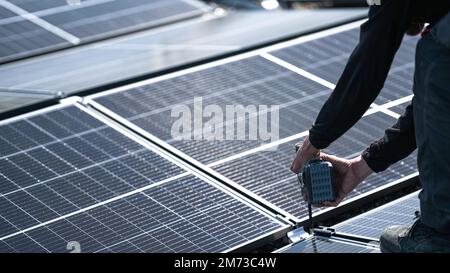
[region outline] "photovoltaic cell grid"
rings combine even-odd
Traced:
[[[281,228],[280,223],[207,182],[187,172],[170,161],[125,136],[74,106],[70,106],[0,125],[0,144],[2,148],[0,156],[0,252],[67,252],[66,248],[68,241],[75,241],[81,244],[82,252],[216,252],[225,251]]]
[[[99,0],[71,1],[75,4],[69,5],[70,1],[62,0],[48,0],[44,1],[28,0],[11,0],[7,1],[1,0],[0,5],[0,54],[0,63],[6,61],[42,53],[76,44],[110,37],[134,31],[200,15],[207,10],[207,6],[195,0],[173,0],[169,1],[159,0],[136,0],[132,1],[118,0]],[[27,13],[37,17],[39,21],[24,19],[30,15],[21,16],[21,13]],[[78,6],[75,2],[81,2]]]
[[[419,206],[418,191],[403,198],[394,201],[375,209],[350,219],[333,227],[338,232],[352,234],[377,239],[380,237],[384,229],[394,225],[410,225],[416,220],[415,212],[419,210]]]
[[[224,141],[192,140],[177,141],[171,134],[171,127],[179,117],[172,117],[171,112],[176,105],[186,105],[192,114],[194,97],[202,97],[204,105],[218,105],[225,111],[227,105],[279,105],[280,140],[307,131],[332,90],[258,56],[243,59],[133,88],[94,97],[96,102],[204,164],[212,167],[221,174],[300,219],[306,215],[304,204],[298,203],[301,199],[295,176],[288,170],[294,155],[294,145],[302,137],[280,145],[274,150],[255,152],[229,160],[229,158],[258,147],[271,141],[256,141],[228,140]],[[334,80],[326,76],[339,74],[354,45],[350,42],[353,38],[356,44],[358,31],[354,29],[331,36],[283,49],[278,52],[296,52],[297,56],[291,59],[299,62],[294,64],[308,70],[308,66],[317,68],[308,71],[329,80]],[[383,136],[384,130],[394,124],[395,119],[383,113],[377,113],[363,118],[357,125],[329,148],[325,152],[348,158],[356,156],[374,140]],[[369,177],[350,197],[355,197],[361,194],[396,181],[417,171],[414,154],[394,165],[386,172]],[[412,59],[410,50],[414,41],[407,37],[394,63],[392,72],[407,73]],[[400,89],[385,89],[380,96],[380,102],[384,103],[409,94],[402,94]],[[277,51],[270,54],[286,59],[286,54],[280,57]],[[335,70],[326,72],[335,65]],[[203,118],[204,124],[210,118]],[[250,117],[245,116],[247,123]],[[223,124],[224,132],[227,124]]]
[[[185,105],[193,113],[194,97],[201,98],[203,106],[218,105],[224,113],[225,119],[227,105],[255,105],[257,111],[262,109],[262,105],[268,106],[268,115],[266,124],[270,125],[272,105],[279,105],[280,139],[308,129],[319,109],[332,91],[308,79],[273,63],[261,57],[253,57],[246,59],[226,64],[130,90],[96,98],[95,101],[110,109],[116,113],[203,163],[208,164],[271,141],[260,141],[225,140],[221,141],[197,140],[181,141],[172,136],[172,125],[179,117],[173,117],[172,112],[175,105]],[[245,140],[249,140],[249,127],[246,125]],[[194,133],[198,132],[191,123],[192,132],[190,139],[194,138]],[[235,122],[222,123],[225,138],[226,126]],[[239,119],[247,125],[250,117],[246,115],[245,120]],[[204,117],[201,122],[206,124],[210,118]],[[233,121],[238,121],[236,115]],[[267,131],[271,131],[270,126]]]
[[[358,43],[359,35],[359,28],[353,29],[319,39],[270,52],[274,56],[303,69],[336,85],[353,50]],[[393,62],[390,72],[383,88],[375,103],[379,104],[383,104],[412,94],[412,90],[414,66],[414,56],[415,48],[418,38],[415,37],[405,36],[401,46]]]
[[[278,253],[371,253],[380,252],[376,250],[376,249],[360,245],[352,244],[334,240],[320,238],[320,237],[311,236],[304,241],[299,242],[278,251]]]

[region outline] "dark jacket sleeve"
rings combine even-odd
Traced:
[[[372,143],[362,154],[362,156],[373,171],[376,172],[384,171],[386,169],[392,164],[406,157],[414,151],[417,147],[415,138],[413,114],[413,104],[411,103],[406,109],[404,113],[393,126],[385,131],[384,137]]]
[[[431,34],[433,35],[436,40],[445,46],[450,49],[450,11],[446,16],[441,19],[435,27]]]
[[[380,92],[386,79],[395,54],[413,17],[413,1],[403,0],[384,0],[380,6],[371,6],[369,13],[369,19],[360,27],[360,42],[353,52],[335,89],[322,108],[314,124],[310,130],[309,138],[313,146],[319,149],[325,148],[342,135],[356,123],[370,106]]]
[[[386,130],[384,137],[372,143],[362,154],[363,157],[373,171],[378,172],[385,170],[392,164],[406,157],[416,149],[416,142],[414,130],[413,109],[413,104],[411,104],[407,107],[405,112],[392,127]],[[433,31],[429,35],[433,35],[436,40],[450,49],[450,13],[449,13],[444,17],[433,27]]]

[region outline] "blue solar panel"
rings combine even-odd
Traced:
[[[216,188],[198,178],[190,175],[130,196],[88,210],[8,238],[1,241],[18,252],[67,252],[66,247],[68,242],[75,241],[79,243],[83,252],[222,252],[254,239],[259,235],[263,235],[280,228],[280,224],[267,217],[263,217],[260,213],[225,194]],[[0,252],[5,249],[0,248]]]
[[[148,252],[220,252],[232,249],[288,227],[236,196],[226,192],[210,181],[198,177],[167,158],[75,106],[62,106],[54,109],[0,123],[0,140],[3,148],[0,160],[0,252],[67,252],[67,242],[75,241],[81,244],[83,252],[117,251]]]

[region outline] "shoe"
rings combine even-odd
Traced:
[[[380,238],[380,248],[382,253],[435,253],[439,252],[450,253],[450,235],[442,234],[425,225],[418,218],[412,226],[395,226],[387,228],[382,234]]]

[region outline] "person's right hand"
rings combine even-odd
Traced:
[[[303,142],[300,148],[297,152],[296,157],[292,163],[290,168],[292,172],[296,173],[296,174],[300,173],[305,163],[310,160],[316,158],[318,158],[320,154],[320,150],[316,148],[310,143],[308,135]]]
[[[415,36],[420,34],[424,28],[425,26],[424,20],[420,18],[414,18],[409,25],[405,33],[410,36]]]
[[[367,164],[365,160],[360,156],[353,159],[349,160],[326,154],[322,153],[321,152],[320,157],[322,160],[329,161],[333,166],[333,181],[336,191],[336,200],[333,202],[324,202],[321,206],[329,207],[333,207],[338,206],[341,201],[362,182],[366,178],[373,172]]]

